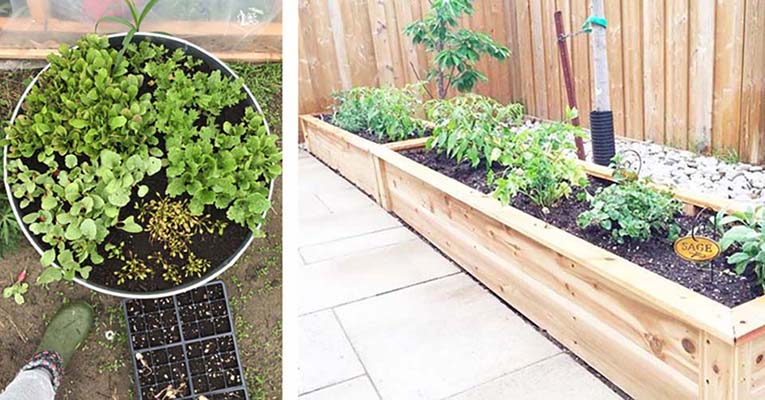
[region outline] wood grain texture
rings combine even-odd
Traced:
[[[379,201],[379,196],[374,157],[370,154],[370,149],[379,145],[324,122],[314,116],[301,116],[302,131],[308,150],[332,168],[336,170],[363,191]]]
[[[607,36],[611,105],[617,135],[633,139],[647,139],[677,147],[710,154],[736,150],[743,161],[765,162],[765,31],[764,25],[765,2],[756,0],[649,0],[641,1],[607,0],[606,4]],[[476,3],[476,14],[463,20],[463,26],[488,33],[496,40],[507,45],[513,53],[509,61],[499,63],[484,56],[477,68],[489,77],[489,82],[478,84],[476,91],[504,102],[523,102],[529,114],[548,119],[560,119],[566,102],[552,21],[552,11],[561,10],[567,31],[577,31],[589,13],[588,2],[577,0],[483,0]],[[346,61],[342,62],[342,47],[336,46],[331,58],[301,53],[301,58],[319,59],[344,65],[330,80],[342,81],[350,75],[350,86],[411,83],[416,77],[410,65],[415,65],[420,77],[424,77],[432,56],[420,46],[415,46],[399,31],[411,20],[421,18],[429,9],[428,1],[390,2],[375,0],[335,0],[341,12],[343,29],[345,41]],[[592,106],[591,54],[588,34],[568,38],[580,112],[585,128]],[[313,100],[301,95],[301,113],[314,112],[327,106],[329,97],[323,92],[339,85],[313,82]],[[309,24],[339,25],[317,19],[313,9],[326,2],[302,0],[310,5],[300,12],[312,14]],[[304,40],[322,40],[322,35],[310,35],[316,28],[301,24]],[[304,52],[319,51],[328,53],[331,46],[313,46],[307,43],[302,48]]]
[[[309,116],[301,116],[309,150],[377,200],[387,210],[396,214],[498,295],[547,331],[568,348],[637,399],[651,399],[756,400],[765,392],[765,296],[730,309],[511,207],[502,206],[493,198],[404,157],[396,152],[423,147],[427,137],[381,145],[360,138]],[[682,201],[707,207],[738,207],[734,204],[718,203],[699,194],[675,191],[674,195]],[[588,174],[608,179],[613,173],[612,169],[582,162]]]
[[[738,136],[741,113],[741,95],[744,39],[744,25],[745,1],[718,0],[718,12],[724,7],[725,12],[716,13],[715,32],[714,93],[713,114],[712,147],[713,152],[725,153],[730,150],[738,151]]]

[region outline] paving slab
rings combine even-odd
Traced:
[[[299,221],[299,247],[314,244],[324,243],[388,229],[401,226],[399,221],[379,207],[366,207],[338,214],[330,214],[313,218],[309,218]]]
[[[312,391],[357,377],[365,373],[364,369],[336,318],[333,312],[331,310],[304,316],[299,319],[300,337],[298,374],[300,394]]]
[[[405,227],[401,226],[393,228],[343,239],[321,244],[305,246],[299,249],[300,254],[305,264],[311,264],[340,257],[362,252],[368,250],[384,247],[403,242],[416,239],[418,237]]]
[[[553,357],[474,388],[465,392],[449,398],[449,400],[495,400],[513,399],[536,400],[564,399],[569,400],[618,400],[622,398],[587,371],[567,354],[560,354]]]
[[[406,242],[309,265],[302,268],[298,277],[300,284],[300,313],[303,314],[332,307],[377,295],[462,271],[449,260],[433,250],[431,246],[416,238]]]
[[[331,214],[332,212],[314,193],[306,192],[299,194],[298,200],[299,216],[299,220],[302,220],[324,216]]]
[[[560,350],[507,308],[485,289],[463,273],[344,306],[335,309],[338,317],[375,386],[383,399],[443,399],[557,354]]]
[[[326,388],[307,394],[300,396],[299,400],[380,400],[378,396],[367,376],[363,376]]]
[[[357,189],[353,188],[345,191],[318,192],[316,195],[322,203],[334,213],[341,213],[367,207],[378,207],[377,203],[372,199]]]
[[[339,175],[335,173],[323,164],[313,159],[309,159],[312,161],[299,160],[299,193],[307,192],[312,193],[325,193],[340,190],[346,190],[356,188],[352,184]]]

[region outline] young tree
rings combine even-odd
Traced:
[[[487,81],[486,76],[473,68],[483,54],[487,54],[501,61],[505,60],[510,54],[509,49],[491,39],[487,34],[458,28],[458,20],[464,15],[472,15],[474,10],[472,0],[430,0],[431,8],[428,14],[421,20],[415,21],[405,27],[404,32],[416,44],[423,44],[429,52],[435,53],[433,64],[428,72],[427,79],[436,81],[439,98],[444,98],[450,87],[454,87],[461,92],[470,92],[478,81]]]

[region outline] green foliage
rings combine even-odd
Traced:
[[[163,46],[146,41],[126,44],[119,52],[110,48],[106,38],[88,35],[79,40],[77,48],[62,47],[59,55],[50,56],[51,68],[44,72],[25,99],[22,114],[7,129],[9,184],[24,214],[23,222],[50,247],[40,259],[45,269],[38,279],[41,284],[80,276],[87,279],[93,267],[103,263],[104,257],[98,250],[114,227],[130,233],[140,233],[144,228],[131,216],[120,216],[120,210],[134,198],[146,196],[150,188],[140,182],[166,167],[171,197],[189,194],[188,208],[196,219],[203,215],[206,205],[226,209],[229,220],[249,227],[258,235],[263,212],[271,206],[268,198],[271,181],[281,173],[281,155],[274,135],[267,134],[262,117],[249,107],[243,108],[244,116],[239,123],[223,123],[245,98],[241,80],[225,77],[218,71],[208,73],[197,71],[202,61],[188,56],[181,50],[170,52]],[[125,265],[123,279],[140,279],[137,265]],[[106,256],[120,259],[121,247],[106,245]],[[162,135],[165,147],[174,151],[167,155],[159,146]],[[224,223],[215,223],[211,229],[222,230]],[[130,8],[135,18],[142,19],[135,8]]]
[[[484,53],[500,61],[505,60],[510,54],[508,48],[496,42],[484,33],[476,32],[466,29],[458,29],[459,21],[462,17],[472,15],[474,11],[472,0],[434,0],[430,2],[431,10],[422,20],[414,21],[405,27],[404,33],[412,39],[413,43],[424,45],[427,51],[435,54],[432,67],[428,73],[428,80],[435,80],[437,85],[439,98],[445,98],[449,88],[453,86],[462,92],[470,92],[478,81],[487,81],[486,76],[475,69],[475,65]]]
[[[139,211],[139,219],[144,226],[152,241],[159,241],[172,257],[185,258],[193,236],[205,232],[212,234],[217,232],[218,235],[222,235],[227,225],[224,221],[211,221],[209,215],[194,216],[190,211],[187,200],[171,200],[167,198],[157,199],[136,206]]]
[[[19,305],[24,304],[25,300],[23,296],[28,291],[29,287],[28,283],[24,282],[26,275],[26,270],[19,275],[19,276],[15,282],[10,286],[4,288],[3,293],[3,298],[13,298],[15,302]]]
[[[16,250],[18,246],[18,242],[21,237],[21,233],[15,217],[6,194],[2,193],[0,196],[0,258]]]
[[[610,232],[613,238],[619,243],[624,243],[627,238],[644,242],[656,234],[665,235],[671,240],[676,239],[680,232],[680,226],[675,222],[675,218],[681,211],[683,205],[668,192],[658,191],[650,186],[646,181],[636,180],[613,185],[599,189],[595,195],[588,198],[590,205],[590,209],[580,214],[577,219],[579,226],[584,228],[591,226]]]
[[[504,203],[509,203],[514,196],[522,193],[545,212],[560,199],[571,194],[573,186],[587,186],[587,175],[572,155],[575,150],[572,138],[585,135],[581,129],[564,122],[542,123],[533,128],[520,128],[510,137],[509,141],[491,157],[506,169],[497,178],[491,169],[488,173],[488,181],[495,184],[494,196]],[[575,116],[575,111],[570,110],[566,113],[569,120]]]
[[[255,235],[260,235],[259,225],[263,222],[263,213],[270,208],[269,193],[269,183],[281,173],[281,153],[276,144],[277,137],[267,133],[262,117],[248,107],[244,122],[235,125],[225,122],[222,131],[212,124],[199,130],[179,131],[167,137],[169,164],[167,170],[168,181],[167,194],[173,197],[186,193],[192,197],[188,207],[193,215],[203,215],[205,206],[212,205],[220,209],[227,209],[227,216],[230,220],[250,228]]]
[[[250,107],[246,107],[243,122],[236,124],[226,122],[221,125],[216,123],[223,110],[241,102],[245,97],[242,87],[242,81],[223,77],[216,71],[208,75],[199,72],[190,77],[180,66],[189,66],[190,59],[177,51],[171,58],[163,63],[149,61],[144,69],[156,86],[154,94],[158,107],[157,130],[165,134],[168,157],[167,175],[168,179],[167,194],[173,198],[185,193],[192,197],[188,207],[193,215],[203,215],[205,206],[214,206],[220,209],[227,209],[227,218],[250,229],[257,235],[263,235],[259,228],[263,220],[263,213],[270,208],[269,193],[271,181],[281,174],[281,153],[277,143],[278,137],[268,133],[263,117]]]
[[[145,154],[158,143],[153,126],[155,113],[150,94],[139,95],[139,89],[143,82],[143,76],[128,73],[128,62],[116,63],[117,52],[109,47],[107,39],[93,35],[87,35],[77,42],[77,48],[62,46],[59,54],[49,55],[50,69],[44,73],[25,99],[22,115],[17,116],[14,124],[5,129],[9,146],[9,157],[31,157],[36,154],[41,157],[56,154],[85,154],[92,158],[98,157],[102,150],[107,149],[129,154]]]
[[[135,0],[124,0],[131,13],[132,21],[116,16],[104,16],[97,21],[94,30],[98,32],[98,26],[103,22],[115,22],[126,26],[128,29],[127,33],[122,43],[122,47],[116,60],[121,61],[129,43],[131,43],[134,36],[137,33],[141,30],[142,23],[152,8],[154,8],[158,2],[158,0],[148,0],[143,9],[139,12],[137,4]]]
[[[720,242],[721,250],[725,251],[731,248],[737,250],[731,255],[727,259],[728,264],[735,265],[736,273],[743,274],[749,265],[754,265],[754,269],[761,284],[765,287],[765,206],[750,207],[746,212],[732,212],[726,216],[724,210],[720,211],[715,220],[718,228],[723,234]]]
[[[67,160],[66,165],[60,166],[53,155],[41,160],[49,168],[45,173],[29,168],[21,159],[9,160],[8,165],[8,175],[16,178],[10,185],[14,196],[20,200],[21,210],[38,201],[41,209],[24,214],[23,222],[28,224],[31,232],[41,237],[42,241],[52,247],[42,255],[41,261],[44,267],[48,267],[38,279],[41,284],[63,279],[72,280],[78,272],[86,280],[93,266],[101,264],[104,259],[97,249],[107,236],[110,228],[115,227],[134,233],[142,230],[130,216],[121,221],[119,215],[120,209],[129,203],[131,194],[145,176],[157,173],[161,167],[160,159],[142,155],[122,156],[110,150],[103,150],[98,158],[82,162]],[[49,267],[56,260],[61,269]]]
[[[434,124],[432,135],[428,140],[426,146],[429,150],[434,148],[459,162],[467,159],[475,169],[482,161],[488,169],[499,157],[502,147],[507,144],[511,136],[508,128],[521,122],[525,111],[521,104],[504,105],[491,98],[473,94],[467,94],[447,100],[435,100],[427,104],[427,112],[428,120]]]
[[[424,133],[423,121],[413,118],[421,107],[420,92],[422,86],[418,84],[408,86],[402,89],[391,87],[376,88],[372,87],[358,87],[334,95],[336,103],[333,107],[332,124],[352,132],[360,132],[366,130],[389,142],[398,141],[420,136]]]
[[[270,128],[273,133],[280,135],[282,128],[281,114],[282,108],[282,63],[276,63],[256,64],[240,63],[233,63],[229,65],[242,79],[257,100],[265,115]]]

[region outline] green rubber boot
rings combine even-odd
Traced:
[[[83,301],[75,301],[62,306],[49,322],[37,352],[48,351],[57,352],[63,359],[64,368],[69,363],[74,353],[79,346],[87,337],[94,324],[94,313],[92,307],[87,303]]]

